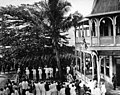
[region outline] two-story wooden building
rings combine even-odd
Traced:
[[[77,53],[78,52],[77,56],[78,55],[80,59],[80,63],[76,63],[79,64],[80,64],[80,71],[83,78],[84,79],[87,81],[87,80],[95,78],[99,80],[97,81],[100,82],[101,77],[110,83],[112,83],[113,72],[117,77],[117,85],[120,85],[120,0],[94,0],[93,7],[91,14],[89,15],[84,19],[79,22],[80,26],[79,27],[79,31],[76,32],[75,43]]]

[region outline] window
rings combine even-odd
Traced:
[[[110,63],[109,64],[110,60],[109,62],[109,57],[108,55],[105,59],[106,67],[106,75],[109,76]]]
[[[79,33],[79,37],[82,37],[82,30],[80,28]]]
[[[93,34],[90,35],[95,36],[96,36],[96,31],[95,22],[93,22],[92,25],[92,29],[91,33]]]
[[[100,36],[113,36],[113,28],[112,21],[108,18],[104,19],[103,19],[100,24]]]
[[[120,35],[120,15],[118,18],[117,16],[116,23],[116,35]]]
[[[104,59],[102,59],[101,62],[101,73],[104,74]]]
[[[86,36],[89,37],[90,36],[90,32],[88,26],[86,29]]]

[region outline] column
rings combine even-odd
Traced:
[[[99,59],[97,55],[96,54],[97,60],[97,74],[98,82],[98,86],[100,86],[100,64],[101,64]]]
[[[86,70],[85,72],[86,68],[86,57],[84,52],[83,54],[83,58],[84,70],[84,81],[86,78],[85,79],[86,74]]]
[[[113,23],[113,34],[114,46],[116,45],[116,20],[115,19],[117,18],[114,18],[113,21],[112,25]]]
[[[80,73],[82,74],[82,61],[83,59],[82,59],[82,52],[80,51]],[[81,50],[81,49],[80,49]]]
[[[112,76],[113,72],[113,66],[112,68],[113,64],[113,60],[111,55],[110,58],[110,70],[109,68],[110,74],[111,81],[112,83],[112,78],[113,74]]]
[[[104,59],[104,79],[106,75],[106,68],[105,57],[104,57],[103,61]]]
[[[90,46],[92,46],[92,36],[91,32],[92,28],[92,24],[90,20],[89,21],[89,26],[90,38],[91,42],[90,40]]]
[[[94,78],[94,55],[90,55],[92,56],[92,81]]]
[[[97,26],[98,24],[97,28],[98,36],[98,46],[100,46],[100,21],[97,21]]]

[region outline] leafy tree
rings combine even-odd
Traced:
[[[9,56],[10,55],[19,59],[18,56],[22,59],[22,57],[27,56],[42,56],[45,52],[45,48],[51,49],[48,47],[52,47],[53,51],[54,51],[52,56],[54,55],[56,56],[57,66],[58,64],[60,79],[61,77],[61,69],[59,57],[59,53],[60,45],[68,43],[67,36],[68,34],[64,33],[71,27],[70,18],[64,16],[68,12],[71,5],[69,2],[65,1],[58,0],[52,1],[53,0],[49,0],[47,1],[41,1],[36,3],[32,5],[25,5],[25,4],[18,6],[12,6],[12,5],[5,7],[1,7],[0,12],[2,19],[1,23],[2,25],[1,31],[2,35],[1,39],[0,40],[2,45],[5,46],[11,46],[11,50],[10,54],[6,54]]]
[[[8,56],[10,60],[12,58],[21,59],[22,62],[23,57],[30,59],[31,57],[35,57],[40,56],[44,53],[45,47],[43,47],[47,44],[48,46],[50,43],[50,39],[45,37],[45,27],[43,25],[45,24],[41,24],[43,19],[41,12],[35,9],[36,8],[32,5],[28,5],[14,6],[11,5],[6,7],[1,7],[0,12],[2,18],[1,25],[2,23],[1,33],[2,35],[0,41],[1,41],[1,45],[5,47],[4,48],[7,46],[11,46],[9,50],[4,50],[4,57],[7,58]],[[29,57],[24,57],[27,56]]]

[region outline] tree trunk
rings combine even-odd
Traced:
[[[62,79],[62,74],[60,62],[59,55],[59,53],[56,47],[55,49],[56,59],[59,72],[59,76],[61,81]]]

